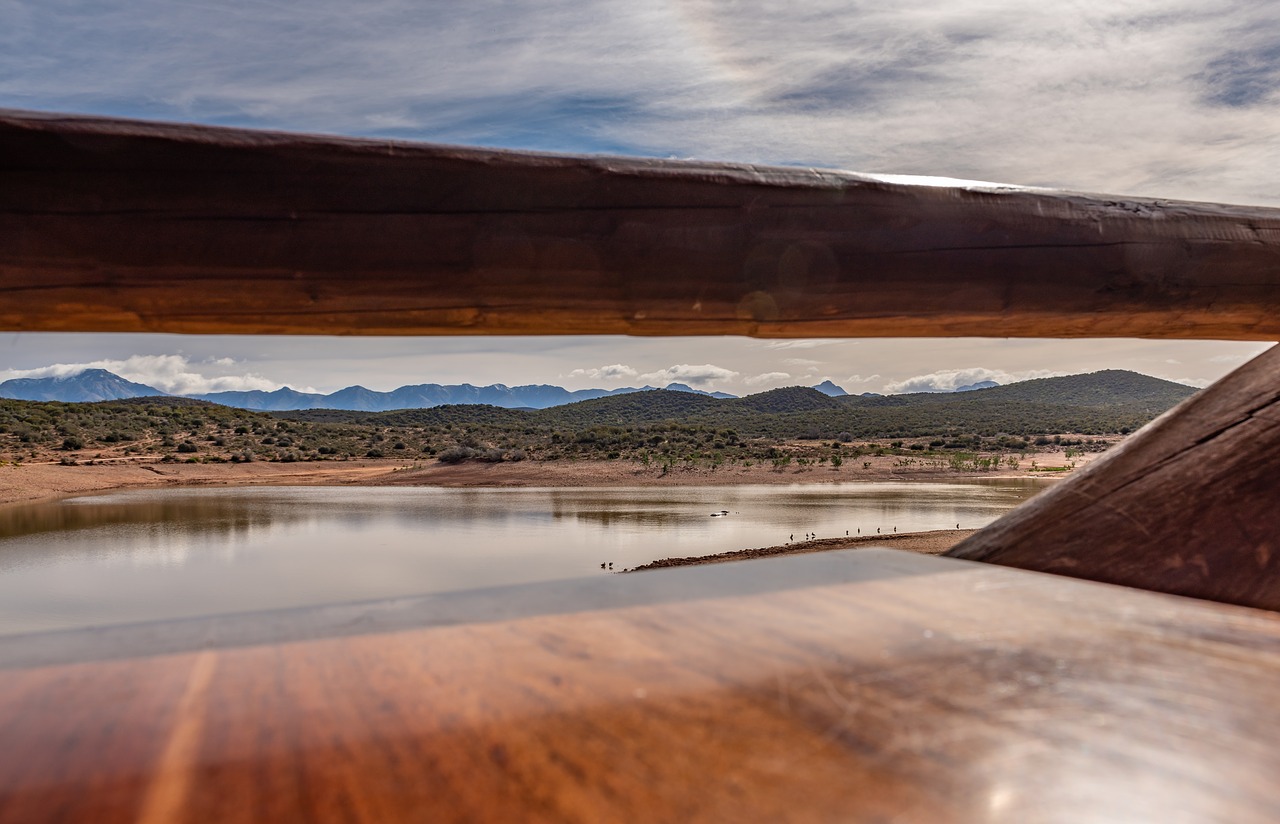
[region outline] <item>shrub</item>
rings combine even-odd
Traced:
[[[474,452],[471,448],[460,446],[450,447],[440,452],[436,457],[440,462],[452,464],[461,462],[473,456]]]
[[[84,448],[84,443],[82,439],[76,436],[70,436],[65,438],[62,444],[62,449],[70,451],[71,450],[79,450]]]
[[[197,445],[189,441],[185,441],[177,445],[177,451],[180,453],[194,453],[198,451]]]

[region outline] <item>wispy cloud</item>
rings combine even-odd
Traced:
[[[572,370],[567,376],[571,378],[585,378],[613,382],[634,378],[639,374],[637,370],[624,364],[614,364],[605,366],[592,368],[580,368]]]
[[[768,384],[776,384],[785,381],[790,380],[792,376],[788,373],[784,372],[768,372],[744,378],[742,382],[746,385],[752,387],[757,387]]]
[[[739,372],[710,364],[695,365],[679,364],[638,376],[644,381],[660,385],[676,382],[687,384],[694,387],[707,387],[732,380],[739,376]]]

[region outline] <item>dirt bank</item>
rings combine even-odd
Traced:
[[[782,555],[800,554],[872,546],[898,549],[933,555],[940,555],[977,530],[938,530],[932,531],[884,535],[822,539],[789,543],[785,545],[734,551],[705,556],[663,559],[639,566],[625,572],[636,572],[645,570],[681,566],[709,564]]]
[[[50,464],[0,465],[0,504],[20,504],[69,496],[133,488],[184,486],[313,485],[367,484],[380,476],[392,473],[400,466],[373,460],[318,464],[284,463],[211,464],[169,464],[152,462],[112,463],[72,466]]]
[[[631,461],[471,462],[444,464],[432,460],[419,463],[370,459],[349,461],[218,463],[165,463],[153,458],[96,461],[67,466],[51,461],[0,465],[0,504],[21,503],[119,489],[166,486],[299,485],[335,485],[473,487],[587,487],[770,484],[907,481],[937,482],[995,478],[1061,478],[1098,457],[1095,453],[1066,459],[1062,453],[1038,453],[1037,462],[1023,461],[1020,468],[1005,468],[995,472],[971,472],[907,461],[891,455],[866,457],[837,468],[826,465],[774,467],[770,465],[675,466],[668,469]]]

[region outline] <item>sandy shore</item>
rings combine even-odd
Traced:
[[[18,504],[121,489],[175,486],[334,485],[473,487],[564,487],[687,486],[906,481],[938,482],[998,478],[1060,478],[1070,473],[1033,472],[1028,469],[983,473],[961,472],[947,468],[901,467],[888,456],[837,469],[825,466],[775,468],[771,466],[676,467],[664,474],[659,468],[626,461],[575,461],[442,464],[434,461],[417,464],[380,460],[281,463],[197,464],[136,461],[62,466],[56,463],[32,463],[0,466],[0,504]],[[1051,453],[1040,456],[1042,467],[1064,462]],[[1097,455],[1074,459],[1078,468]]]
[[[893,465],[891,457],[868,460],[869,467],[834,469],[828,466],[791,467],[776,469],[771,466],[723,466],[715,469],[675,467],[664,475],[659,468],[621,461],[576,461],[502,463],[426,464],[387,474],[370,481],[371,485],[434,486],[449,487],[497,487],[718,486],[722,485],[913,481],[942,482],[946,481],[1005,478],[1057,478],[1071,473],[1049,473],[1014,470],[978,473],[919,467],[902,468]],[[1075,459],[1077,468],[1085,464]]]
[[[625,571],[632,572],[671,567],[710,564],[783,555],[800,554],[863,547],[882,547],[933,555],[941,555],[977,530],[938,530],[932,531],[884,535],[822,539],[789,543],[785,545],[725,552],[714,555],[663,559]]]
[[[380,461],[353,461],[320,464],[280,463],[214,464],[116,463],[65,467],[55,464],[0,465],[0,504],[23,504],[72,496],[135,488],[182,486],[321,485],[367,484],[378,478],[396,471],[399,467]]]

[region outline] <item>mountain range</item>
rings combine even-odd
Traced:
[[[301,392],[285,387],[270,392],[260,390],[215,392],[183,396],[234,407],[259,411],[283,411],[320,408],[371,412],[453,405],[483,404],[505,408],[539,409],[608,396],[655,390],[653,386],[600,389],[569,390],[555,385],[508,386],[496,383],[489,386],[420,384],[403,386],[389,392],[379,392],[356,385],[327,394]],[[39,378],[17,378],[0,383],[0,398],[47,401],[88,402],[169,395],[153,387],[129,381],[107,370],[87,369],[74,375]],[[726,393],[702,391],[680,383],[670,383],[664,389],[728,400],[737,396]]]
[[[510,409],[540,409],[604,397],[663,389],[722,399],[733,399],[738,396],[722,392],[707,392],[677,382],[663,387],[653,386],[573,390],[553,385],[444,385],[432,383],[402,386],[386,393],[355,385],[327,394],[302,392],[286,387],[271,391],[257,390],[213,392],[177,396],[205,400],[223,405],[258,411],[286,411],[312,409],[328,409],[375,412],[453,405],[481,404]],[[130,381],[107,370],[92,368],[75,374],[57,377],[11,379],[0,383],[0,398],[68,402],[91,402],[153,396],[174,397],[148,385]],[[811,388],[824,395],[835,398],[851,396],[846,390],[828,379]],[[984,381],[956,388],[955,393],[999,386],[993,381]],[[860,397],[879,397],[874,393],[865,393]]]

